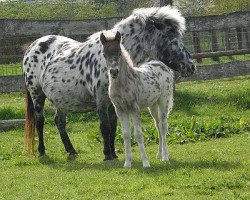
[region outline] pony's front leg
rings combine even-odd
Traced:
[[[114,104],[110,105],[109,109],[108,110],[109,116],[110,132],[110,138],[111,142],[110,140],[111,155],[112,155],[114,159],[117,159],[118,157],[115,152],[115,140],[117,125],[117,117],[114,106],[112,105]]]
[[[134,133],[136,140],[137,140],[141,155],[141,156],[143,163],[143,167],[150,167],[150,166],[145,150],[144,144],[144,140],[142,132],[140,116],[139,117],[139,112],[135,112],[131,114],[132,120],[133,120],[134,128]]]
[[[69,154],[70,157],[75,158],[78,154],[74,148],[66,131],[66,114],[62,112],[59,110],[57,110],[55,118],[55,122],[57,126],[58,130],[60,134],[61,139],[64,145],[65,149]]]

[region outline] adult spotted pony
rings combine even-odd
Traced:
[[[43,134],[44,120],[43,110],[46,97],[57,109],[55,121],[65,148],[69,155],[74,157],[77,153],[69,139],[66,129],[66,113],[73,112],[82,112],[96,107],[100,118],[100,127],[104,143],[104,150],[105,160],[111,160],[117,158],[114,142],[117,122],[117,118],[112,104],[108,95],[108,87],[109,83],[106,63],[102,53],[102,45],[100,42],[100,37],[101,31],[89,37],[87,41],[82,43],[62,36],[49,35],[39,38],[30,45],[26,51],[23,61],[23,68],[25,79],[27,97],[26,98],[27,105],[26,120],[26,149],[28,153],[34,154],[34,132],[36,127],[39,140],[38,149],[40,157],[45,155],[45,150]],[[193,74],[195,70],[195,65],[190,55],[184,46],[182,39],[182,35],[185,29],[185,20],[177,9],[169,6],[157,8],[143,8],[134,10],[132,14],[115,25],[111,31],[119,31],[123,39],[123,45],[130,55],[133,62],[136,66],[148,60],[152,59],[161,61],[174,70],[179,72],[183,76],[189,76]]]

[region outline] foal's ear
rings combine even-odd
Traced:
[[[102,44],[104,44],[108,41],[107,40],[104,34],[102,32],[100,35],[100,40]]]
[[[121,39],[121,35],[119,31],[118,30],[115,36],[115,40],[119,42],[120,44]]]

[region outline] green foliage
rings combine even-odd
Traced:
[[[26,19],[47,20],[75,20],[86,19],[101,18],[119,16],[116,6],[112,3],[102,5],[94,3],[85,3],[79,2],[71,3],[64,0],[58,0],[53,2],[47,1],[43,1],[39,3],[26,3],[21,1],[17,3],[15,2],[0,3],[0,19]]]
[[[174,1],[176,6],[186,15],[189,16],[199,16],[216,15],[230,13],[240,11],[249,11],[250,5],[249,0],[237,0],[239,1],[231,0],[188,0],[190,1],[184,0],[178,0]]]
[[[226,13],[230,13],[240,11],[249,11],[250,7],[250,5],[249,0],[237,0],[239,1],[231,0],[218,0],[214,1],[214,6],[210,9],[205,10],[204,14],[207,15],[214,15]]]
[[[178,143],[182,144],[190,142],[203,141],[213,138],[229,137],[233,134],[238,134],[249,131],[250,123],[248,116],[249,112],[250,93],[249,86],[249,76],[230,79],[180,83],[176,85],[175,99],[174,108],[169,118],[169,124],[170,134],[167,141],[170,143]],[[85,132],[88,132],[87,136],[89,140],[101,143],[102,139],[99,129],[97,112],[93,111],[88,113],[80,114],[68,114],[68,128],[69,132],[82,132],[83,126]],[[14,94],[1,94],[0,107],[0,119],[24,118],[24,96],[20,93]],[[147,111],[142,111],[142,126],[146,144],[158,143],[158,134],[151,116]],[[46,119],[46,123],[49,129],[54,126],[54,115],[55,111],[50,102],[46,102],[46,107],[45,111]],[[116,141],[121,144],[123,143],[122,135],[120,126],[118,126]],[[136,144],[134,138],[132,138],[132,144]]]

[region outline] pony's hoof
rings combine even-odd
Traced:
[[[70,153],[68,156],[68,160],[75,160],[78,156],[78,154],[76,153]]]
[[[113,159],[118,159],[118,157],[114,152],[112,155]]]
[[[45,157],[47,156],[45,152],[41,153],[40,152],[38,157],[40,158]]]
[[[109,155],[105,155],[105,157],[103,161],[109,161],[114,160],[113,156]]]

